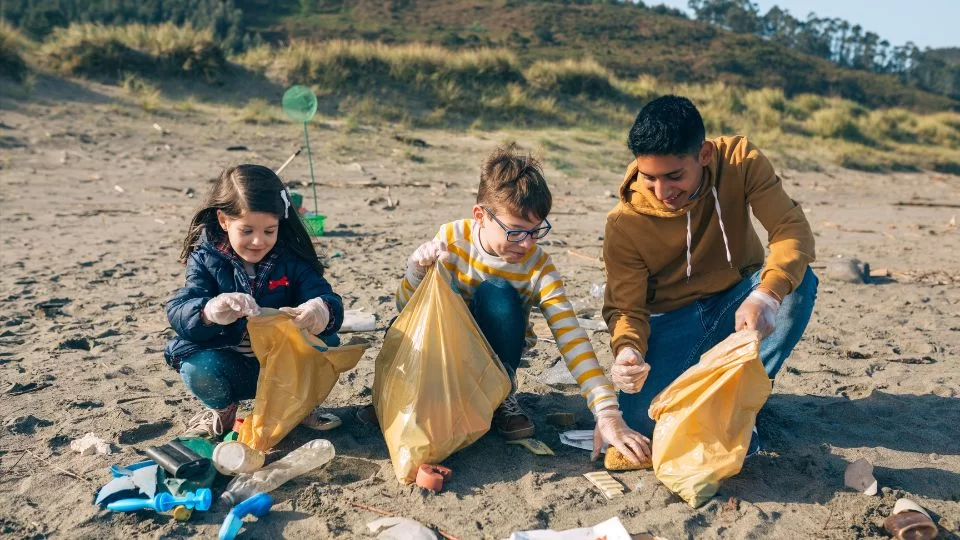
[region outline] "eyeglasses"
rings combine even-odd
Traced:
[[[551,230],[552,226],[546,218],[544,221],[545,225],[531,230],[519,229],[510,229],[485,207],[481,207],[505,232],[507,240],[511,242],[518,243],[524,241],[529,235],[536,240],[544,238]]]

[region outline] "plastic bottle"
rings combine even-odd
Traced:
[[[229,483],[221,498],[229,504],[234,505],[249,498],[257,493],[265,493],[270,492],[291,479],[311,471],[329,462],[335,455],[335,450],[333,445],[329,440],[317,439],[308,442],[281,459],[253,473],[239,475]]]

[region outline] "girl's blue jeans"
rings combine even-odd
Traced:
[[[255,398],[260,365],[256,358],[248,357],[230,348],[201,351],[181,360],[180,374],[189,390],[208,408],[221,409],[245,399]],[[339,336],[325,336],[321,338],[332,347],[339,343]]]
[[[734,332],[735,312],[746,298],[761,283],[759,271],[726,291],[700,299],[687,306],[651,318],[651,329],[645,361],[650,365],[650,372],[640,392],[633,394],[620,392],[619,401],[625,420],[630,427],[647,436],[652,436],[654,421],[649,418],[648,411],[652,399],[688,369],[697,363],[701,355]],[[776,329],[761,344],[761,359],[770,378],[773,379],[802,336],[810,319],[817,294],[818,280],[814,273],[808,268],[800,285],[784,299],[776,318]]]

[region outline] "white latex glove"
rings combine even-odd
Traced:
[[[639,463],[650,458],[651,454],[649,439],[629,428],[622,417],[622,412],[618,408],[610,407],[596,412],[596,425],[594,433],[594,448],[591,458],[596,460],[605,446],[611,445],[618,449],[623,455],[635,463]]]
[[[260,309],[255,300],[251,295],[244,293],[223,293],[209,300],[204,307],[202,313],[206,322],[221,325],[227,325],[231,324],[242,317],[259,314]]]
[[[636,349],[632,347],[625,347],[618,353],[611,370],[611,378],[614,385],[620,390],[626,393],[636,393],[640,391],[650,371],[650,366],[644,360],[640,352]]]
[[[305,302],[296,308],[288,307],[281,308],[279,310],[294,316],[293,322],[298,328],[303,329],[312,334],[319,334],[327,328],[330,320],[330,314],[329,309],[325,302],[319,298],[314,298]]]
[[[755,290],[742,302],[735,315],[735,330],[749,329],[759,331],[762,340],[771,334],[775,328],[776,317],[780,307],[780,302],[770,295],[759,290]]]
[[[408,259],[407,268],[409,276],[414,278],[418,281],[424,278],[429,268],[435,264],[438,259],[444,261],[448,256],[447,247],[445,243],[438,239],[433,239],[419,246]]]

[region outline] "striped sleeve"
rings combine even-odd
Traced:
[[[574,309],[566,296],[562,280],[548,255],[544,253],[537,262],[533,270],[540,274],[535,293],[535,297],[546,320],[566,365],[580,387],[590,409],[594,414],[599,409],[618,404],[615,390],[600,366],[592,345],[585,331],[579,327]]]

